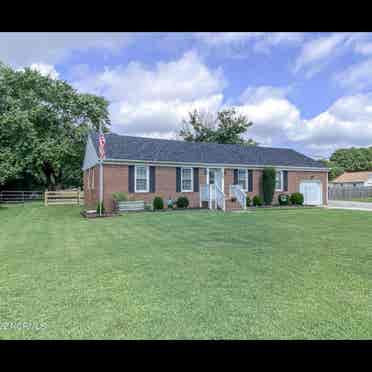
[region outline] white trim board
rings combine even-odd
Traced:
[[[329,172],[328,168],[297,167],[292,166],[272,165],[268,165],[262,166],[247,164],[231,164],[209,163],[199,163],[177,162],[154,161],[146,160],[141,160],[119,159],[105,159],[104,164],[114,165],[117,164],[146,164],[150,166],[156,166],[179,167],[187,167],[210,168],[243,168],[261,170],[267,167],[273,167],[276,169],[292,171],[298,171],[321,172]]]

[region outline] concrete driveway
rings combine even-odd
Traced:
[[[343,201],[337,200],[329,200],[328,203],[328,208],[333,209],[343,209],[358,210],[371,211],[372,213],[372,203],[364,202]]]

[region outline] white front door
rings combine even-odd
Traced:
[[[304,204],[307,205],[322,205],[322,185],[320,181],[316,180],[308,180],[304,181],[300,181],[300,193],[302,193],[304,197]]]

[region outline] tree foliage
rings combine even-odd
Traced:
[[[331,156],[329,160],[320,160],[326,167],[330,168],[329,177],[330,181],[336,178],[342,174],[346,171],[352,172],[355,171],[366,171],[372,170],[372,147],[364,148],[357,148],[353,147],[351,148],[343,149],[339,149],[334,152]]]
[[[41,75],[39,72],[28,69],[17,71],[5,65],[0,63],[0,185],[11,182],[22,177],[31,177],[42,186],[53,189],[58,187],[77,186],[81,185],[82,179],[81,165],[83,160],[86,137],[89,130],[93,129],[98,130],[101,123],[106,131],[109,125],[108,103],[104,98],[88,94],[80,94],[66,82]]]
[[[189,119],[183,121],[183,127],[179,134],[184,140],[192,142],[207,142],[225,144],[239,144],[254,145],[257,143],[251,139],[246,139],[241,136],[247,132],[247,130],[252,124],[246,116],[237,113],[235,108],[220,110],[215,117],[210,114],[195,110],[189,113]]]
[[[372,147],[364,148],[357,148],[353,147],[348,149],[338,149],[331,155],[330,160],[334,165],[343,168],[347,171],[357,171],[372,170]]]

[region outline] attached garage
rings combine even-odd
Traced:
[[[300,182],[300,191],[304,196],[304,204],[307,205],[322,205],[323,201],[322,194],[322,185],[321,181],[317,180],[304,180]]]

